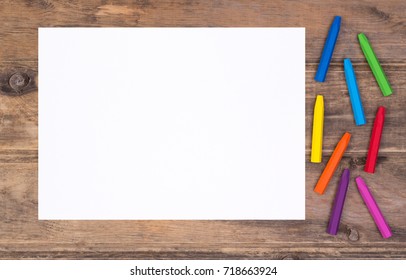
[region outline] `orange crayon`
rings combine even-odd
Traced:
[[[346,150],[349,143],[351,137],[350,133],[346,132],[338,143],[329,160],[314,189],[316,193],[322,194],[324,193],[326,188],[338,166],[341,160],[343,155]]]

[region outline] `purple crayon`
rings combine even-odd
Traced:
[[[327,229],[327,233],[331,234],[332,235],[337,235],[338,230],[343,209],[345,199],[348,188],[349,183],[350,173],[349,169],[344,169],[339,183],[334,201],[332,210],[329,222]]]

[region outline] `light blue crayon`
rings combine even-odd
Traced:
[[[350,59],[346,58],[345,60],[344,58],[344,68],[346,81],[348,89],[355,121],[356,125],[358,126],[366,124],[366,120],[358,87],[354,70],[351,62]]]

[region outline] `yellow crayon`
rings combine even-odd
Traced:
[[[324,115],[324,100],[322,95],[317,95],[315,104],[314,109],[313,128],[312,139],[311,162],[316,163],[320,163],[322,160],[322,147],[323,137]]]

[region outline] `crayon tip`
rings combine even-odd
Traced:
[[[352,64],[350,59],[349,58],[345,58],[344,61],[344,67],[346,68],[350,66],[351,68],[352,66]]]
[[[349,184],[350,174],[350,170],[347,168],[346,167],[343,171],[342,175],[341,176],[341,180],[347,184],[347,185]]]
[[[377,115],[384,115],[386,110],[387,109],[383,106],[379,106],[377,113]]]
[[[363,33],[359,33],[358,36],[359,41],[365,41],[363,42],[367,41],[367,38],[365,34]]]
[[[334,25],[340,25],[341,23],[341,16],[335,16],[333,22]]]
[[[360,188],[360,187],[363,188],[365,187],[365,183],[361,176],[357,176],[355,179],[356,183],[357,183],[357,187]]]
[[[324,102],[323,96],[321,95],[317,95],[316,98],[316,103],[323,104]]]
[[[349,132],[347,132],[343,135],[342,139],[343,141],[348,142],[350,141],[351,135]]]

